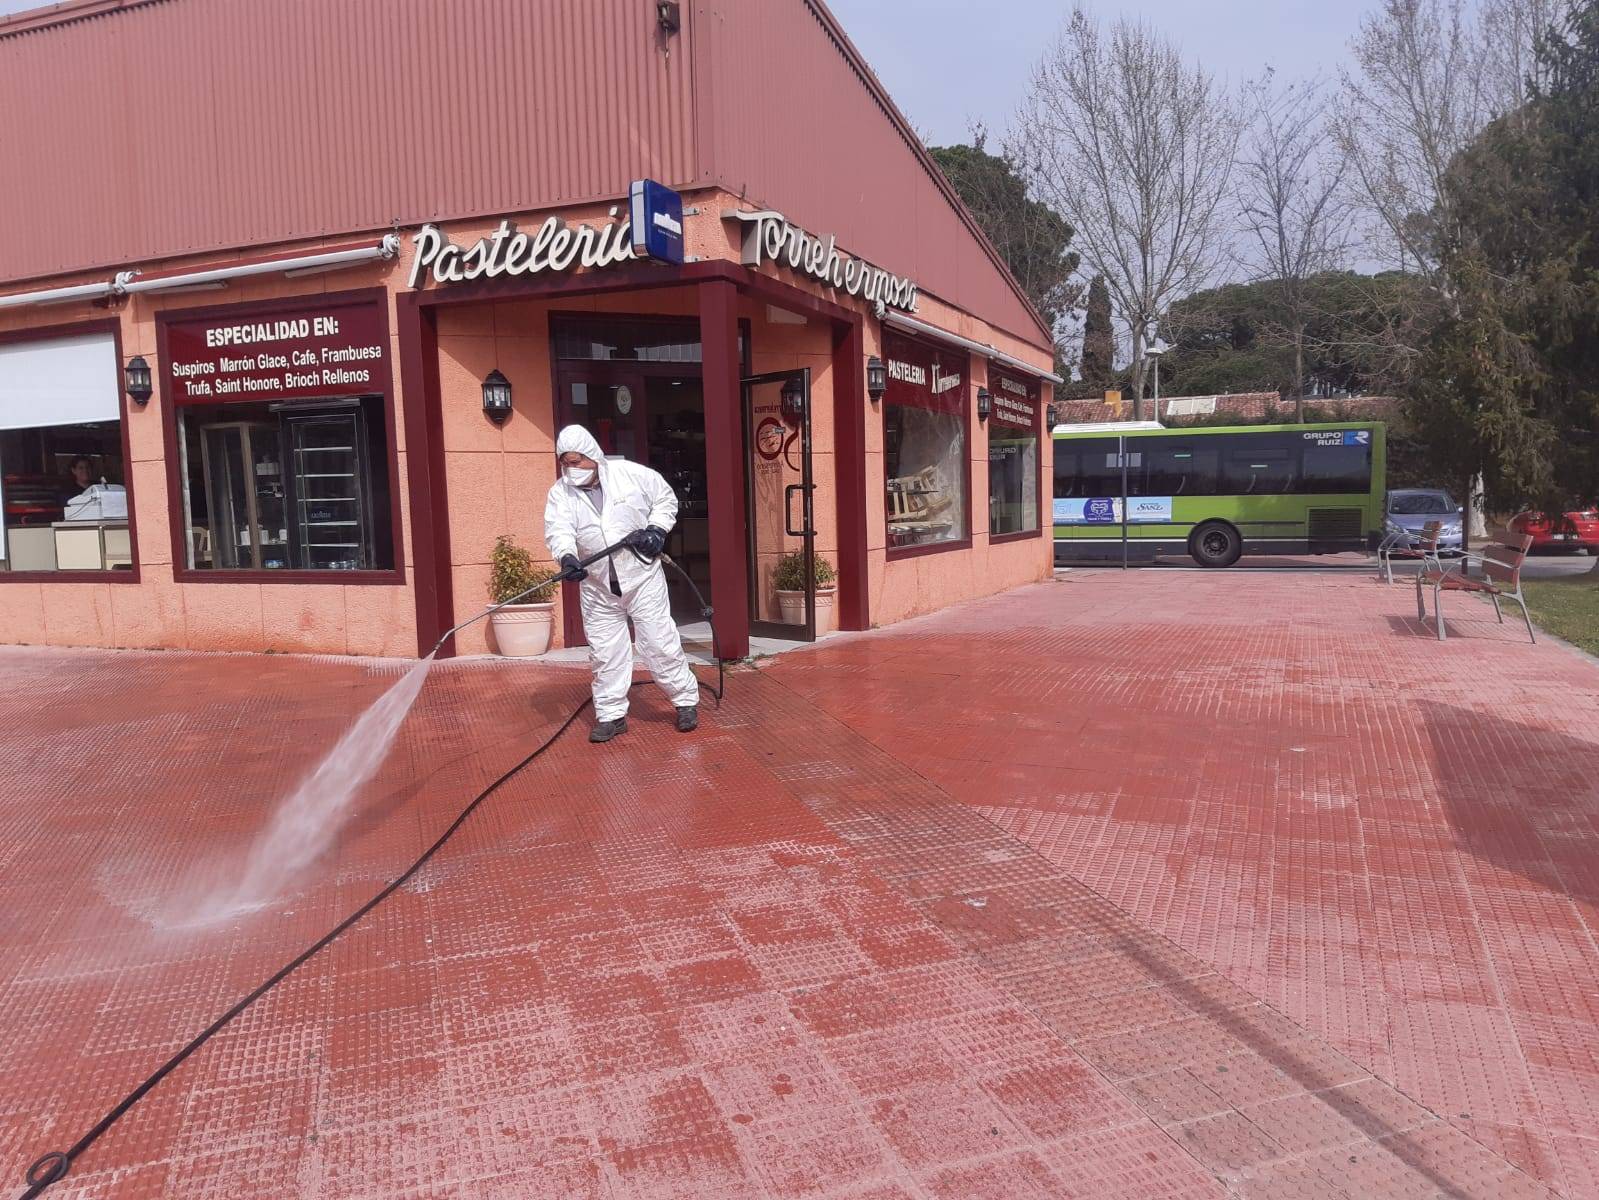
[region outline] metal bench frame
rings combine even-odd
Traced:
[[[1491,544],[1480,554],[1467,553],[1459,562],[1445,566],[1435,559],[1418,573],[1416,587],[1418,620],[1425,622],[1426,616],[1423,587],[1429,584],[1433,589],[1435,622],[1439,641],[1447,638],[1446,624],[1441,611],[1441,595],[1445,590],[1488,595],[1500,623],[1504,622],[1500,599],[1513,600],[1520,606],[1530,639],[1535,644],[1536,638],[1521,586],[1521,572],[1533,538],[1528,534],[1514,539],[1516,544]],[[1481,567],[1484,579],[1472,579],[1466,573],[1473,561]]]
[[[1419,540],[1420,544],[1416,549],[1409,546],[1410,533],[1387,533],[1377,547],[1378,578],[1384,578],[1388,584],[1393,584],[1392,561],[1396,557],[1405,560],[1420,560],[1424,573],[1430,565],[1440,565],[1439,546],[1442,529],[1442,521],[1433,521],[1425,523]]]

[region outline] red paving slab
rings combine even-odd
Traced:
[[[732,675],[728,703],[691,739],[672,733],[663,702],[644,692],[628,737],[601,751],[571,736],[501,789],[421,875],[195,1055],[82,1158],[51,1196],[1142,1197],[1594,1195],[1593,939],[1594,667],[1558,648],[1518,644],[1490,622],[1461,619],[1443,646],[1416,631],[1409,594],[1348,577],[1079,573],[1052,583]],[[199,871],[233,869],[279,798],[403,668],[338,660],[1,650],[8,773],[0,817],[0,1178],[72,1139],[184,1040],[404,866],[477,790],[534,745],[583,693],[582,676],[537,665],[467,661],[439,666],[336,846],[260,911],[207,930],[159,931],[146,918]],[[1263,613],[1318,613],[1315,628]]]
[[[1056,583],[916,624],[914,656],[895,651],[896,637],[855,643],[784,664],[792,687],[1087,886],[1460,1130],[1565,1195],[1592,1195],[1599,1127],[1599,999],[1594,923],[1599,916],[1598,668],[1561,645],[1531,645],[1485,607],[1456,605],[1460,639],[1441,644],[1415,620],[1413,590],[1354,575],[1205,575],[1074,571]],[[1207,1107],[1182,1078],[1163,1074],[1140,1086],[1153,1100],[1186,1115]],[[906,730],[896,707],[914,695],[932,712],[964,705],[958,722]],[[860,671],[860,684],[841,690],[827,677],[837,662]],[[1148,997],[1151,1018],[1170,997]]]

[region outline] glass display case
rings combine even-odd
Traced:
[[[282,413],[284,440],[292,460],[292,541],[296,565],[303,570],[364,570],[375,566],[364,422],[362,408],[353,404],[345,409]]]
[[[364,414],[359,404],[334,408],[278,406],[258,411],[264,419],[211,422],[199,428],[207,517],[203,530],[204,552],[197,547],[195,560],[222,569],[366,570],[379,565],[380,554],[374,540],[368,440]]]
[[[211,519],[209,546],[211,560],[217,567],[256,569],[289,567],[290,547],[286,521],[281,439],[275,422],[241,421],[212,424],[203,429],[202,449],[205,486]]]

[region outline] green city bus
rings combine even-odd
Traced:
[[[1330,423],[1260,426],[1164,428],[1150,421],[1054,427],[1054,541],[1056,564],[1089,559],[1152,559],[1159,555],[1187,554],[1204,567],[1226,567],[1245,554],[1315,554],[1374,548],[1383,533],[1385,489],[1385,427],[1380,423]]]

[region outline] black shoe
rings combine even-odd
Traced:
[[[590,743],[604,743],[625,732],[627,728],[626,717],[613,720],[598,722],[591,730],[589,737]]]
[[[698,724],[697,709],[696,705],[677,707],[676,712],[676,730],[681,733],[686,733],[696,731]]]

